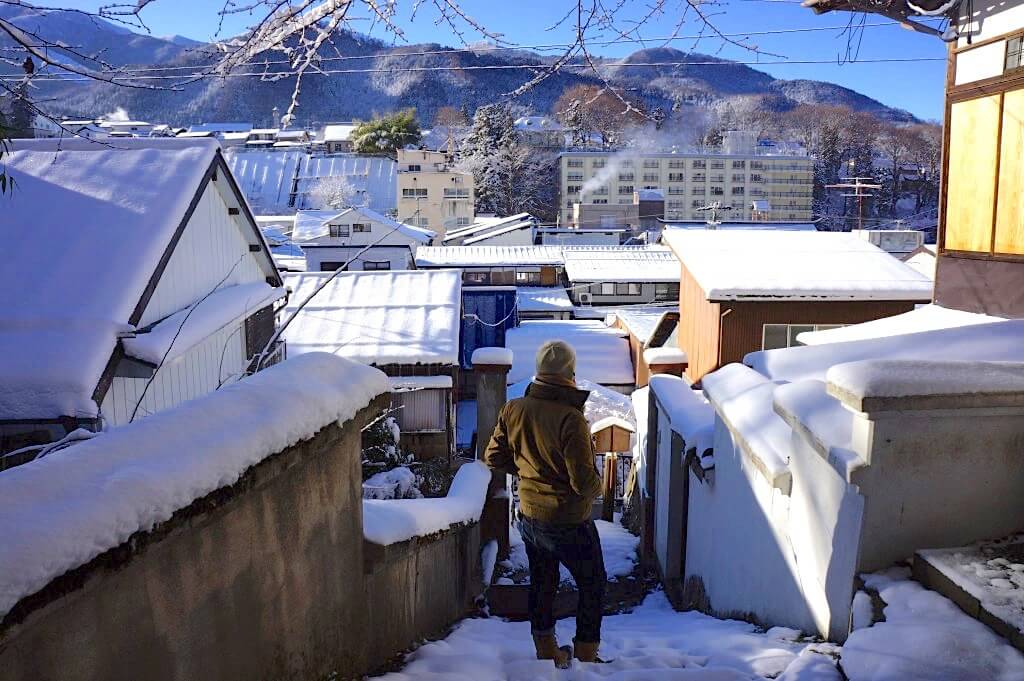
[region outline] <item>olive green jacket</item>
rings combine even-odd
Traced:
[[[485,461],[490,468],[519,476],[520,507],[523,514],[533,519],[560,524],[578,524],[590,519],[593,500],[601,493],[601,483],[595,465],[595,458],[589,426],[583,415],[583,405],[590,393],[578,389],[533,381],[529,386],[524,397],[511,400],[502,408],[491,440],[485,453]]]

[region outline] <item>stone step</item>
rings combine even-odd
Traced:
[[[988,626],[1018,649],[1024,652],[1024,535],[1015,535],[1008,538],[961,547],[923,550],[916,552],[913,563],[913,577],[921,583],[951,600],[967,614]]]

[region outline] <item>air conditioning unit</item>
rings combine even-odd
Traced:
[[[590,292],[581,292],[579,295],[579,301],[581,305],[588,306],[592,305],[592,296]]]

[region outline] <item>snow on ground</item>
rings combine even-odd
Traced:
[[[557,670],[550,661],[536,660],[528,622],[509,622],[495,618],[463,620],[446,639],[425,645],[410,655],[404,670],[381,677],[387,681],[467,681],[561,679],[576,681],[741,681],[775,677],[785,672],[784,681],[840,681],[829,657],[811,652],[815,644],[797,643],[782,637],[759,633],[754,626],[740,621],[719,620],[695,612],[675,613],[662,592],[655,592],[631,613],[606,617],[603,624],[601,656],[614,661],[600,665],[575,662],[570,670]],[[555,628],[560,642],[570,643],[575,631],[575,619],[560,620]]]
[[[640,540],[618,522],[609,522],[602,520],[595,520],[603,551],[606,571],[610,582],[629,575],[634,571],[638,561],[637,549]],[[514,578],[501,583],[529,583],[529,565],[524,543],[517,527],[513,525],[510,529],[510,557],[500,564],[506,573],[514,575]],[[561,584],[574,585],[573,579],[563,564],[560,569]]]
[[[853,632],[842,649],[841,664],[850,681],[1019,681],[1024,678],[1024,656],[986,626],[966,615],[949,600],[908,579],[908,569],[895,568],[884,572],[864,576],[866,587],[877,590],[885,604],[885,621]]]

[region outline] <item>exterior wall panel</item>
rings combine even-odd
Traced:
[[[1000,122],[1000,94],[952,104],[949,123],[950,135],[948,159],[945,247],[949,250],[988,253],[992,246],[992,226],[998,167],[998,129]]]

